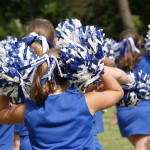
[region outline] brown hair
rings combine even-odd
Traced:
[[[43,85],[42,86],[40,82],[41,78],[44,74],[47,69],[47,63],[45,62],[37,68],[37,71],[33,82],[31,86],[30,93],[30,95],[33,99],[35,103],[40,104],[46,99],[48,95],[51,90],[53,91],[53,83],[51,82],[47,82]],[[27,30],[27,34],[34,32],[45,37],[53,43],[54,40],[56,36],[55,30],[51,22],[46,19],[39,18],[34,20],[33,20]],[[39,42],[35,41],[30,46],[34,49],[33,54],[35,54],[39,56],[43,56],[43,50],[41,44]],[[50,47],[52,46],[50,45],[49,45]]]
[[[131,46],[129,43],[128,46],[127,56],[124,56],[124,53],[125,49],[124,47],[123,53],[120,59],[119,64],[119,68],[124,70],[127,71],[132,71],[133,73],[134,69],[134,66],[136,66],[141,57],[141,55],[135,52],[132,52],[131,47]],[[136,46],[138,46],[138,43],[140,39],[138,34],[135,30],[131,29],[128,29],[124,31],[120,34],[120,40],[127,39],[125,38],[132,37],[134,41]]]
[[[30,32],[34,32],[40,35],[42,35],[52,42],[53,43],[56,36],[55,29],[52,24],[49,20],[45,19],[38,18],[38,19],[33,20],[27,30],[27,34],[32,33]],[[37,42],[33,42],[30,46],[34,49],[33,54],[37,54],[38,56],[42,56],[43,54],[43,52],[42,47],[40,43],[36,41]],[[53,46],[49,45],[50,48]]]
[[[47,98],[49,94],[53,94],[55,93],[55,89],[54,88],[56,82],[58,88],[63,89],[61,90],[66,91],[69,85],[67,87],[66,84],[69,84],[68,80],[59,76],[58,73],[57,66],[54,70],[53,79],[54,77],[55,82],[51,80],[49,81],[47,80],[43,86],[41,83],[41,79],[47,70],[48,68],[47,62],[45,62],[37,68],[36,74],[33,81],[32,85],[30,89],[30,93],[31,97],[37,105],[38,104],[43,104],[44,102]],[[54,56],[59,56],[59,50],[55,49],[52,49],[47,53]]]

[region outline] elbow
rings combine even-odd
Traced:
[[[116,99],[116,103],[120,101],[123,97],[124,96],[124,92],[122,88],[121,87],[117,90]]]

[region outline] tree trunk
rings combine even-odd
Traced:
[[[132,19],[131,12],[128,4],[128,0],[117,0],[118,5],[120,12],[120,13],[122,20],[124,28],[127,29],[131,28],[135,29],[135,27],[134,23]]]

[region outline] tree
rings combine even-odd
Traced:
[[[126,29],[131,28],[135,29],[135,26],[133,21],[132,18],[131,12],[128,4],[128,0],[117,0],[118,5],[120,12],[121,17],[123,24],[124,28]]]

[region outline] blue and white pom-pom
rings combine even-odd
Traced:
[[[29,100],[31,100],[30,95],[30,89],[34,76],[37,67],[47,61],[48,65],[48,68],[41,80],[41,84],[43,85],[46,81],[47,80],[52,80],[53,82],[53,70],[57,67],[59,72],[58,72],[61,77],[63,77],[58,61],[56,57],[45,54],[41,57],[35,56],[37,55],[32,54],[33,48],[30,47],[21,40],[17,40],[9,42],[6,39],[3,43],[3,40],[1,43],[1,47],[2,51],[0,54],[0,94],[3,95],[9,95],[13,103],[20,103]],[[57,88],[57,84],[56,87],[54,88]]]
[[[67,19],[63,22],[60,22],[56,28],[56,48],[60,48],[59,49],[64,47],[67,46],[68,46],[68,42],[70,42],[67,40],[71,40],[76,41],[78,38],[78,30],[81,26],[82,28],[82,25],[80,21],[81,20],[75,19]]]
[[[107,53],[107,57],[115,62],[116,60],[119,56],[119,53],[120,49],[119,51],[120,45],[121,44],[112,39],[108,38],[106,38],[106,45],[108,49],[106,53]]]
[[[124,95],[122,99],[117,103],[117,106],[122,107],[126,106],[131,107],[135,106],[144,99],[148,99],[150,95],[150,75],[147,74],[142,71],[139,72],[139,73],[135,75],[136,74],[130,73],[130,77],[134,79],[135,81],[136,82],[125,85],[122,85],[122,87],[124,91]]]
[[[23,97],[21,98],[26,97],[24,98],[29,99],[29,88],[31,83],[29,79],[33,68],[30,68],[26,70],[20,70],[23,66],[27,65],[32,61],[38,58],[37,57],[37,56],[32,54],[33,49],[27,46],[24,42],[19,41],[18,42],[16,38],[12,37],[8,37],[7,39],[1,41],[0,44],[0,94],[3,95],[9,95],[13,102],[19,102],[22,100],[19,98]]]
[[[61,57],[60,66],[64,67],[64,71],[63,73],[64,77],[68,78],[71,84],[74,84],[76,88],[80,90],[80,89],[84,90],[92,83],[96,83],[96,81],[99,81],[100,77],[99,75],[103,73],[104,65],[103,61],[105,57],[107,47],[105,46],[105,42],[104,35],[102,29],[99,29],[93,26],[84,26],[79,29],[78,38],[78,42],[71,40],[69,40],[68,44],[70,45],[62,49],[61,50]]]
[[[93,26],[82,26],[80,22],[80,21],[75,20],[73,19],[69,19],[71,20],[67,20],[64,22],[60,23],[56,29],[58,34],[57,35],[57,48],[61,48],[61,60],[62,60],[60,65],[65,68],[64,71],[63,75],[69,79],[70,83],[75,85],[77,89],[83,89],[85,90],[88,86],[90,84],[94,82],[99,81],[99,75],[104,72],[103,71],[103,67],[104,67],[103,61],[105,57],[107,49],[106,42],[104,38],[104,34],[102,29],[97,28]]]
[[[144,46],[146,50],[148,56],[150,56],[150,24],[149,27],[148,25],[149,29],[144,39]]]

